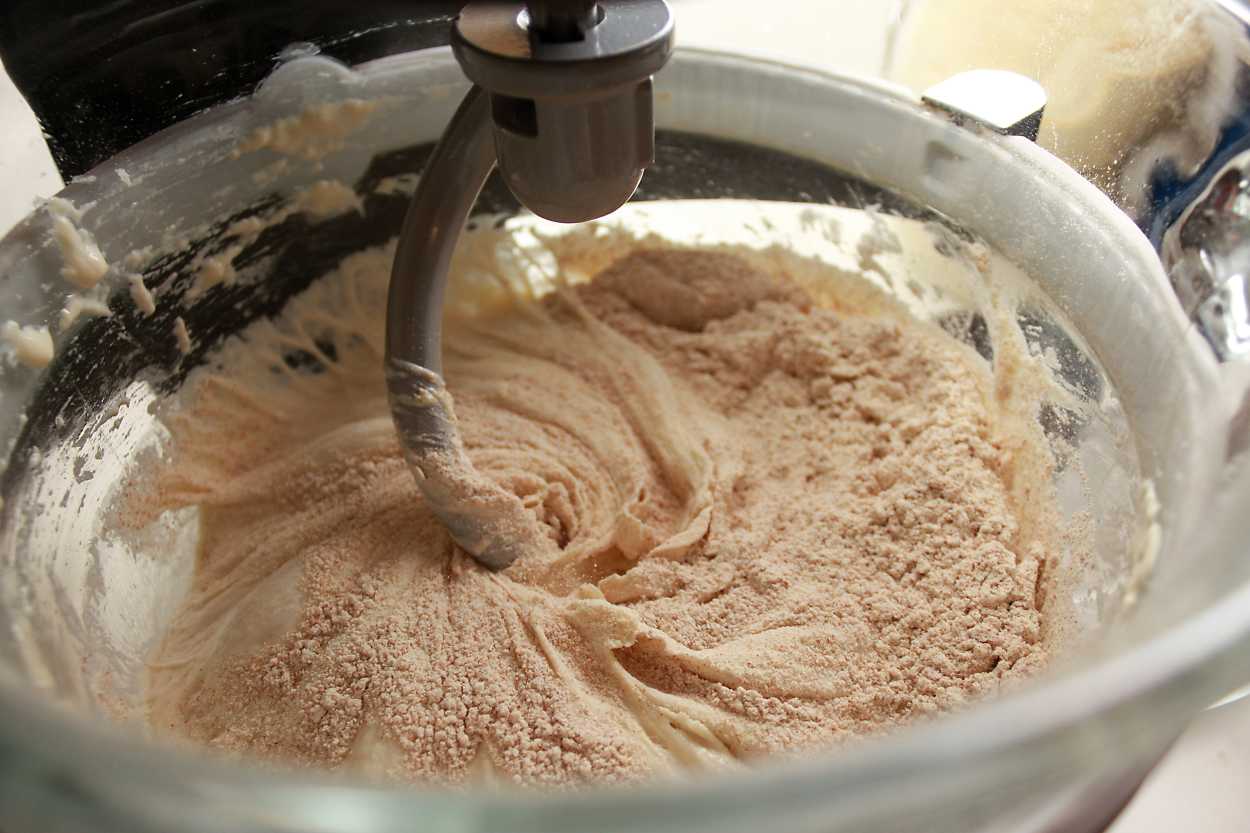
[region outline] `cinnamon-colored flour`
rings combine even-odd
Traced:
[[[169,421],[173,451],[157,469],[150,510],[200,506],[203,547],[192,590],[151,663],[150,709],[156,728],[234,753],[445,784],[492,776],[523,783],[563,785],[642,778],[678,768],[723,766],[768,755],[820,749],[958,706],[1039,668],[1047,657],[1038,577],[1047,552],[1020,533],[1023,514],[1041,509],[1013,505],[1010,487],[1021,453],[992,418],[993,383],[983,361],[927,324],[820,309],[799,286],[720,251],[643,250],[621,259],[592,282],[451,330],[446,339],[446,375],[469,454],[479,469],[523,500],[549,535],[548,551],[493,575],[457,550],[422,502],[388,422],[377,333],[388,253],[362,253],[277,323],[227,351],[221,370],[202,374],[186,407]],[[310,343],[321,345],[300,355],[318,371],[294,370],[283,345]]]

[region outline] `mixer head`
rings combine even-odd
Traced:
[[[452,30],[452,47],[465,75],[489,93],[497,162],[504,179],[519,201],[537,215],[560,222],[581,222],[608,214],[629,199],[654,156],[651,76],[666,63],[673,46],[673,20],[664,0],[528,0],[479,0],[466,4]]]

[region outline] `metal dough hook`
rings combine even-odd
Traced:
[[[478,474],[465,452],[441,375],[441,318],[450,259],[477,196],[496,163],[517,200],[541,217],[567,223],[591,220],[616,210],[633,194],[654,152],[651,76],[666,63],[672,49],[673,23],[665,0],[530,0],[526,2],[477,1],[465,5],[452,30],[452,47],[463,70],[474,83],[430,156],[404,221],[393,266],[388,298],[385,364],[390,405],[398,435],[426,501],[459,545],[490,569],[502,569],[535,545],[538,528],[518,499]]]

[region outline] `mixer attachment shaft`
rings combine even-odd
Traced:
[[[463,71],[474,83],[428,161],[401,230],[389,288],[386,342],[386,375],[392,413],[400,439],[427,503],[460,545],[486,567],[499,570],[541,545],[538,525],[517,499],[474,470],[464,448],[441,375],[441,314],[451,256],[480,189],[495,165],[518,200],[537,215],[560,222],[582,222],[613,212],[631,197],[654,153],[651,76],[667,62],[673,43],[673,21],[664,0],[532,0],[528,3],[479,0],[465,6],[453,27],[452,46]]]

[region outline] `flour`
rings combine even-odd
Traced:
[[[290,305],[282,318],[255,326],[194,379],[183,408],[168,417],[172,451],[133,500],[135,525],[166,510],[198,505],[202,520],[200,560],[192,589],[151,663],[150,718],[157,729],[235,754],[441,784],[495,778],[526,784],[564,785],[641,779],[680,769],[722,769],[765,757],[814,751],[884,732],[997,692],[1043,667],[1053,644],[1043,576],[1056,548],[1045,536],[1050,509],[1045,488],[1018,501],[1012,479],[1047,481],[1048,459],[1035,423],[1024,435],[1004,435],[992,375],[974,352],[867,293],[842,293],[837,311],[821,304],[779,254],[638,249],[607,256],[601,248],[580,264],[598,279],[580,285],[560,280],[546,297],[498,296],[491,314],[451,318],[445,344],[446,375],[470,458],[481,473],[521,500],[545,545],[499,574],[484,570],[455,547],[422,501],[394,436],[385,397],[379,336],[391,250],[360,252]],[[296,346],[316,364],[316,374],[294,369],[282,358]],[[559,260],[575,275],[578,241],[572,239]]]

